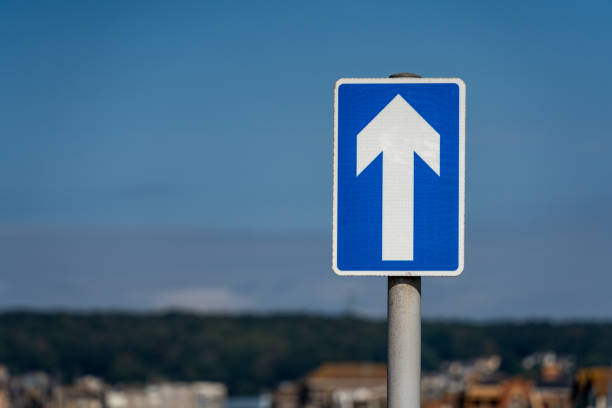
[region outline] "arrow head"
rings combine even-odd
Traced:
[[[397,94],[367,125],[357,136],[357,165],[356,172],[358,176],[380,153],[385,152],[385,160],[399,162],[403,161],[407,163],[412,160],[406,156],[416,152],[439,176],[440,172],[440,136],[402,96]]]

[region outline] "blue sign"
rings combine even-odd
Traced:
[[[462,273],[464,256],[465,104],[465,84],[459,79],[394,78],[390,79],[341,79],[335,84],[334,167],[333,269],[338,275],[452,276]]]

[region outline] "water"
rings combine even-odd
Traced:
[[[269,408],[270,406],[269,399],[264,396],[259,396],[258,395],[254,396],[228,397],[225,408]]]

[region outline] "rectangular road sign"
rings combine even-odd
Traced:
[[[386,78],[382,79],[340,79],[335,86],[334,143],[333,228],[333,250],[332,269],[339,275],[425,276],[454,276],[462,273],[464,261],[465,145],[465,84],[461,79],[417,78]]]

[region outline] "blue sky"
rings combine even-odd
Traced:
[[[0,263],[0,307],[149,308],[176,305],[201,309],[342,311],[349,303],[362,313],[384,315],[384,279],[338,278],[330,270],[332,119],[333,83],[340,77],[381,77],[408,70],[426,76],[459,76],[467,83],[467,254],[464,276],[424,281],[424,313],[431,316],[486,317],[611,317],[612,207],[612,104],[610,2],[467,3],[439,2],[295,2],[21,2],[0,4],[0,113]]]

